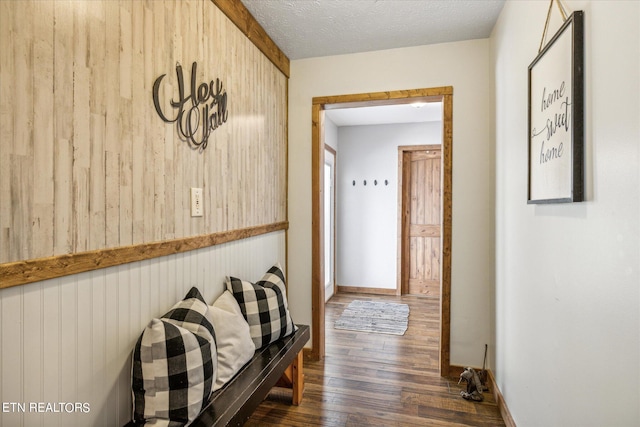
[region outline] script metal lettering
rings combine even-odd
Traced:
[[[156,111],[162,120],[167,123],[176,123],[179,135],[195,148],[203,150],[207,147],[209,135],[228,120],[227,101],[227,94],[219,78],[196,85],[197,63],[193,61],[190,79],[190,94],[186,95],[182,68],[180,64],[176,64],[176,72],[178,91],[178,100],[170,100],[171,110],[164,112],[159,98],[160,86],[166,74],[159,76],[153,84],[153,100]]]

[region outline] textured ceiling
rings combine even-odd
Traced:
[[[291,60],[371,51],[484,38],[489,36],[506,0],[240,0],[278,46]],[[401,105],[329,110],[326,116],[338,126],[346,126],[397,123],[410,123],[440,120],[442,115],[441,104],[437,103],[418,110],[408,105]]]
[[[284,53],[292,60],[315,57],[372,51],[483,38],[488,37],[506,0],[240,0]]]

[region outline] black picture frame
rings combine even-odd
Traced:
[[[584,202],[584,12],[575,10],[567,19],[558,31],[528,67],[528,203],[532,204]]]

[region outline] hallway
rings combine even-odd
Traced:
[[[289,404],[290,395],[278,395],[278,390],[259,407],[246,425],[253,426],[426,426],[504,426],[492,395],[488,392],[484,393],[485,401],[481,403],[467,402],[458,395],[463,386],[457,384],[457,379],[441,378],[438,373],[438,300],[433,298],[401,297],[349,294],[337,294],[326,304],[326,359],[322,362],[305,362],[305,377],[306,385],[303,403],[297,408]],[[380,300],[406,303],[410,306],[409,327],[404,336],[375,334],[333,329],[333,324],[348,304],[355,299]]]

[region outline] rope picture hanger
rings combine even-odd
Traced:
[[[546,36],[554,2],[557,4],[559,10],[562,17],[563,23],[567,20],[567,14],[560,0],[550,0],[550,3],[543,32],[539,47],[538,54],[542,51],[546,37]]]

